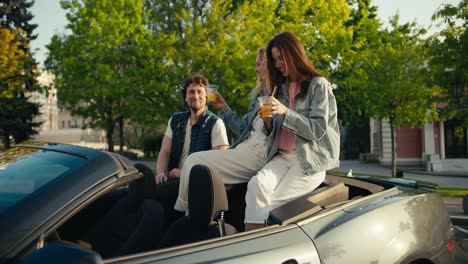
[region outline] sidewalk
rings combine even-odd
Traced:
[[[398,167],[399,170],[403,171],[403,178],[424,181],[435,183],[442,187],[464,188],[468,188],[468,175],[459,174],[455,175],[452,173],[435,173],[423,171],[421,168],[409,167]],[[331,170],[329,171],[347,173],[351,170],[353,174],[363,174],[381,176],[391,176],[391,168],[384,167],[378,163],[372,163],[362,162],[358,160],[344,160],[339,163],[341,163],[340,167]]]

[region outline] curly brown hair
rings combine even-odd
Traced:
[[[186,78],[184,86],[182,92],[183,100],[185,101],[186,94],[188,87],[192,84],[197,84],[205,88],[205,92],[208,85],[209,85],[208,80],[208,79],[201,74],[199,73],[193,73],[190,77]]]

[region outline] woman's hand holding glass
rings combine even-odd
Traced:
[[[285,115],[287,112],[289,108],[282,104],[279,100],[274,97],[271,97],[272,114],[277,115]]]
[[[288,107],[287,107],[274,97],[272,96],[265,96],[261,98],[259,98],[259,113],[262,119],[272,118],[270,117],[273,115],[284,115],[288,112]],[[268,114],[262,114],[262,109],[265,113],[265,110],[268,110]],[[263,110],[262,107],[266,107]]]
[[[224,98],[217,92],[215,92],[216,96],[216,99],[212,101],[208,102],[212,105],[217,109],[223,111],[225,110],[228,105]]]

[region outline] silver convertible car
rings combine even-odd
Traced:
[[[0,153],[0,263],[282,263],[286,264],[303,263],[317,264],[322,263],[453,263],[454,233],[450,219],[440,196],[426,187],[411,181],[391,181],[379,179],[328,176],[322,185],[308,194],[271,211],[269,219],[264,228],[247,232],[243,231],[242,221],[243,217],[245,185],[226,186],[204,166],[194,166],[189,183],[189,215],[172,218],[166,207],[154,197],[154,178],[150,169],[140,164],[133,165],[128,159],[113,153],[64,144],[31,142],[19,145]]]

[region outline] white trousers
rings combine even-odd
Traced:
[[[189,155],[183,164],[181,172],[178,198],[174,207],[175,210],[185,212],[188,206],[188,185],[190,172],[192,167],[198,164],[206,165],[210,170],[212,174],[216,174],[223,178],[224,184],[234,184],[247,182],[266,164],[266,147],[265,140],[252,137],[232,149],[222,150],[213,150],[198,152]]]
[[[324,181],[326,172],[320,172],[310,175],[304,175],[303,171],[299,163],[297,155],[295,151],[287,152],[279,151],[270,162],[268,162],[249,182],[246,197],[246,202],[245,223],[263,224],[267,218],[270,211],[315,189]]]

